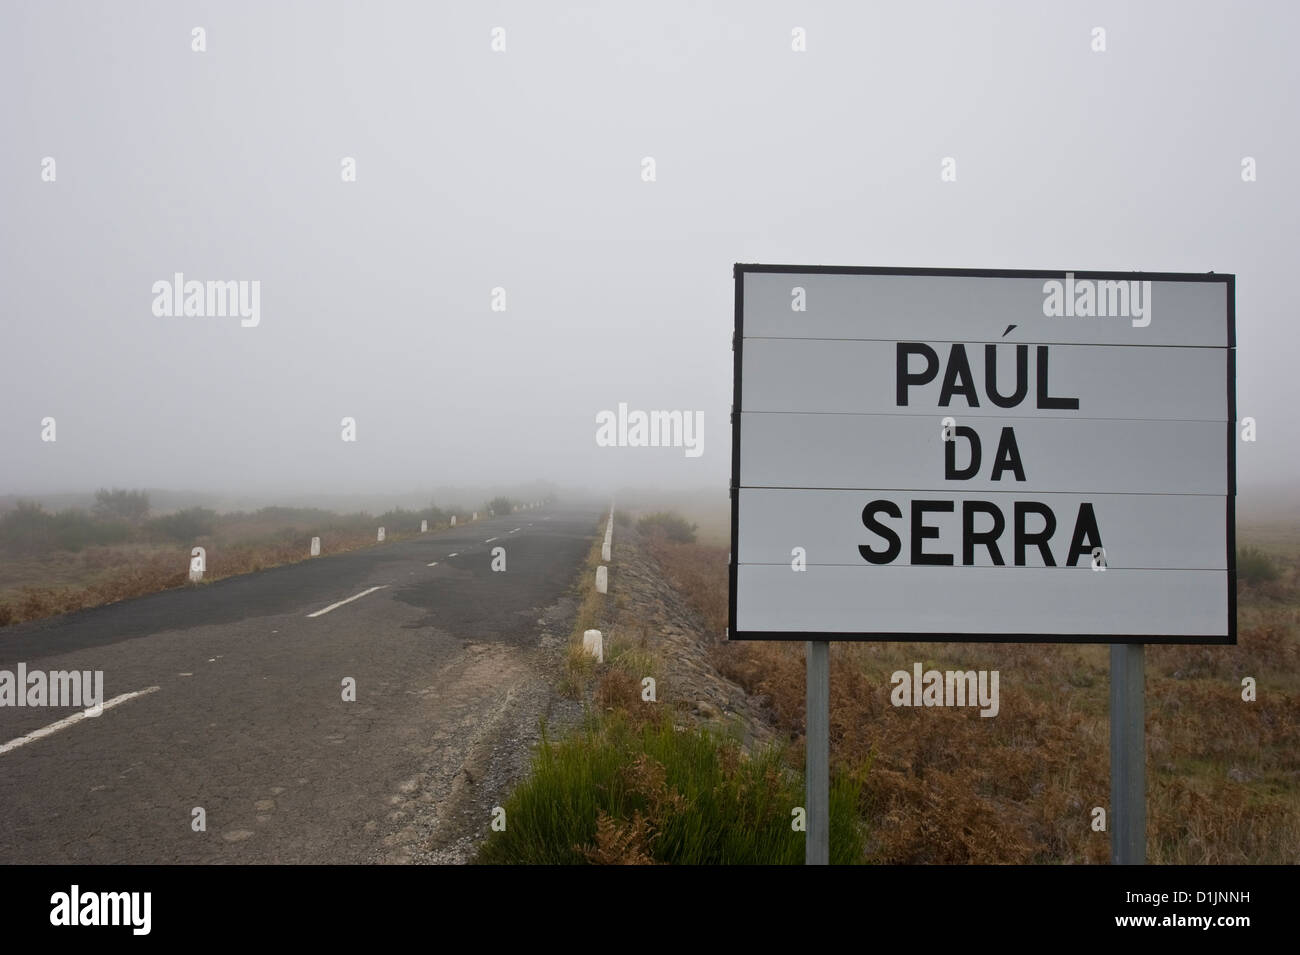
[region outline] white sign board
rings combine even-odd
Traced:
[[[1234,279],[1232,275],[843,268],[737,265],[729,635],[734,639],[1236,643]]]

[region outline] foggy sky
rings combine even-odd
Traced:
[[[1295,256],[1298,248],[1296,6],[1287,3],[891,4],[825,3],[74,3],[41,1],[0,7],[0,451],[0,493],[69,491],[111,485],[263,492],[339,492],[541,479],[587,485],[725,486],[729,476],[734,262],[1237,273],[1238,414],[1258,419],[1259,442],[1238,445],[1242,486],[1297,477]],[[260,325],[245,329],[237,317],[155,317],[152,286],[179,271],[189,279],[261,281]],[[596,447],[596,414],[619,406],[703,412],[703,450]],[[356,157],[357,182],[340,182],[340,160]],[[941,158],[956,158],[957,182],[940,182]],[[39,440],[44,416],[57,419],[57,443]],[[342,417],[357,419],[357,442],[340,441]],[[1241,181],[1242,157],[1256,158],[1258,182]],[[807,53],[791,52],[792,28],[807,30]],[[207,52],[191,51],[193,27],[206,28]],[[1093,27],[1105,27],[1107,51],[1090,50]],[[40,181],[45,156],[56,159],[57,182]],[[491,51],[492,28],[506,29],[506,52]],[[657,182],[640,179],[645,156],[656,159]],[[506,288],[507,311],[490,310],[496,286]]]

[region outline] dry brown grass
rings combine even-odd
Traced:
[[[597,681],[593,702],[600,711],[624,709],[634,714],[646,708],[640,707],[639,688],[637,680],[622,669],[610,668],[601,674]]]
[[[132,559],[107,570],[95,569],[91,582],[83,585],[50,587],[26,586],[8,594],[0,602],[0,626],[44,618],[185,585],[188,574],[187,553],[177,548],[169,551],[134,555]],[[97,555],[92,560],[92,567],[100,561]]]
[[[679,543],[670,541],[659,535],[649,535],[644,538],[645,543],[662,568],[671,569],[671,582],[703,619],[708,633],[722,637],[727,626],[728,608],[727,573],[728,546],[704,543]]]
[[[990,644],[839,644],[832,645],[831,753],[836,767],[866,774],[862,810],[871,825],[873,859],[889,863],[1103,863],[1109,858],[1109,835],[1090,829],[1092,807],[1109,805],[1108,658],[1105,646]],[[1294,557],[1285,562],[1281,583],[1241,591],[1240,638],[1237,647],[1151,646],[1147,655],[1148,834],[1150,862],[1209,864],[1236,862],[1294,864],[1300,861],[1300,598]],[[719,640],[713,651],[717,667],[763,701],[773,722],[795,743],[802,742],[805,682],[803,643],[733,643]],[[996,718],[981,718],[975,709],[893,707],[889,675],[920,661],[927,669],[998,669],[1002,704]],[[667,577],[701,616],[706,632],[720,635],[726,625],[726,547],[656,542],[649,544]],[[1260,683],[1257,702],[1242,702],[1240,680],[1251,675]]]
[[[188,579],[189,547],[169,545],[132,545],[117,547],[90,547],[77,554],[61,554],[30,561],[9,561],[3,569],[11,586],[0,593],[0,627],[35,620],[190,585]],[[199,539],[196,543],[206,548],[207,563],[203,583],[309,559],[310,534],[279,534],[268,540],[265,535],[280,528],[263,528],[263,539],[228,542],[225,537]],[[376,544],[373,533],[335,534],[322,543],[322,555],[349,551]],[[47,580],[55,585],[12,585],[12,581]],[[390,541],[414,535],[387,535]],[[249,533],[244,527],[241,538]]]

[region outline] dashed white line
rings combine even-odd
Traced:
[[[448,559],[458,556],[458,553],[453,553],[448,555]]]
[[[337,602],[315,612],[308,614],[307,617],[312,618],[317,617],[378,590],[386,587],[389,585],[380,585],[368,589],[353,596]]]
[[[522,529],[520,528],[516,528],[509,532],[510,533],[512,534],[517,532]]]
[[[10,741],[0,746],[0,755],[73,725],[87,718],[91,711],[84,710],[78,713],[36,730],[26,735]],[[141,690],[120,695],[104,703],[98,715],[105,711],[131,699],[160,690],[160,686],[152,686]]]
[[[435,562],[428,563],[427,566],[430,567],[434,567],[438,565],[438,561],[433,561]]]
[[[485,543],[489,543],[494,541],[498,539],[497,537],[493,537],[488,539],[483,542]]]

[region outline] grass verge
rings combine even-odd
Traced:
[[[583,731],[563,741],[543,741],[530,777],[506,799],[506,829],[492,834],[478,856],[481,863],[556,864],[797,864],[804,859],[804,833],[793,828],[794,809],[803,805],[803,779],[788,767],[780,750],[769,749],[745,758],[737,740],[705,731],[676,728],[665,709],[652,718],[638,719],[622,709],[592,717]],[[862,839],[856,810],[861,784],[842,776],[831,790],[831,831],[832,863],[853,863],[862,859]]]

